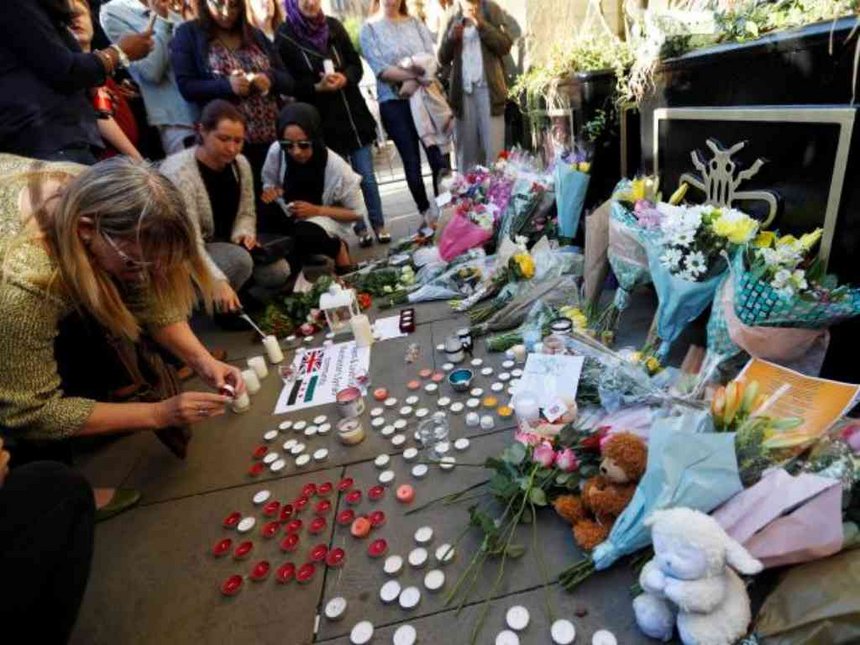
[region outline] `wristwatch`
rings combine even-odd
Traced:
[[[110,49],[113,49],[117,53],[119,66],[123,68],[128,68],[131,62],[126,53],[116,44],[110,45]]]

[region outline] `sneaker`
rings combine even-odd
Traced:
[[[366,248],[372,246],[373,242],[373,236],[369,232],[365,231],[359,235],[359,247]]]
[[[383,244],[389,244],[391,241],[391,235],[383,227],[375,231],[376,238],[378,243]]]

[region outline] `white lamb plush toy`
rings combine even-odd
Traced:
[[[644,523],[651,527],[655,557],[644,566],[639,581],[644,592],[634,599],[633,606],[637,623],[646,636],[667,641],[671,639],[676,620],[681,640],[686,645],[731,645],[745,635],[751,618],[749,598],[744,583],[735,571],[749,575],[760,572],[764,567],[737,542],[728,536],[719,524],[709,515],[685,507],[654,512]]]

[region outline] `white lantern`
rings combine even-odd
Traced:
[[[331,332],[337,334],[351,330],[350,323],[353,316],[359,315],[359,310],[354,290],[344,289],[340,284],[334,283],[329,290],[321,295],[319,305],[325,316],[328,325]]]

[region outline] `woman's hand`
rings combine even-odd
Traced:
[[[154,47],[154,43],[151,30],[140,33],[128,33],[120,37],[117,45],[126,55],[132,62],[147,57]]]
[[[243,97],[248,96],[251,89],[251,85],[245,75],[241,73],[230,75],[229,80],[233,93],[238,96]]]
[[[346,86],[348,82],[347,77],[343,74],[339,72],[335,72],[335,73],[328,76],[329,81],[333,86],[335,90],[339,90]]]
[[[270,78],[265,73],[258,73],[253,76],[251,83],[251,87],[259,92],[260,94],[265,95],[270,91],[272,83]]]
[[[326,93],[336,91],[341,88],[337,85],[336,75],[338,77],[338,73],[327,75],[321,73],[321,79],[314,86],[316,92],[321,93]]]
[[[292,203],[292,212],[294,216],[300,219],[305,219],[321,215],[321,207],[302,201],[297,201]]]
[[[243,235],[238,237],[238,244],[245,248],[246,250],[250,251],[258,246],[257,240],[254,235]]]
[[[159,428],[164,428],[174,426],[183,426],[198,423],[212,417],[224,414],[226,405],[229,400],[228,396],[204,392],[186,392],[165,400],[156,404],[157,406],[156,420]]]
[[[283,195],[283,190],[278,187],[269,187],[262,191],[261,199],[263,203],[267,204],[271,203],[275,201]]]
[[[201,379],[214,389],[220,391],[224,385],[229,385],[233,388],[237,395],[243,393],[246,388],[242,378],[240,369],[215,359],[208,353],[201,355],[200,360],[192,361],[190,364]]]
[[[403,82],[400,90],[398,95],[402,98],[408,98],[412,96],[418,89],[420,85],[416,79],[412,79]]]
[[[3,440],[4,439],[0,438],[0,488],[2,488],[4,484],[9,471],[8,465],[10,458],[10,453],[3,448]]]
[[[240,309],[242,305],[235,291],[233,290],[228,281],[224,280],[217,283],[214,289],[213,299],[216,309],[220,312],[234,312]]]

